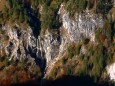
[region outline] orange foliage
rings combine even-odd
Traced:
[[[0,11],[3,9],[6,4],[6,0],[0,0]]]
[[[101,34],[99,37],[99,38],[103,43],[105,41],[106,37],[104,34]]]
[[[9,40],[4,40],[3,44],[6,45],[9,43]]]
[[[14,75],[14,74],[17,70],[17,68],[13,66],[12,66],[10,67],[6,70],[6,71],[9,76]]]
[[[2,49],[2,56],[6,56],[6,54],[5,49]]]
[[[25,82],[29,81],[29,74],[25,72],[23,72],[20,76],[20,83],[27,83]]]
[[[6,78],[2,80],[0,80],[0,86],[11,86],[12,82],[11,84],[12,79],[9,77]]]

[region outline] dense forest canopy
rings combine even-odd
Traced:
[[[84,10],[88,8],[89,9],[91,10],[91,8],[93,12],[98,13],[107,14],[111,8],[112,6],[112,1],[110,0],[5,0],[7,2],[4,2],[4,7],[0,12],[0,23],[4,23],[8,21],[9,20],[10,22],[19,21],[21,23],[26,22],[27,24],[29,23],[31,18],[29,17],[31,17],[29,13],[30,11],[31,13],[31,15],[35,17],[39,20],[41,21],[41,28],[44,29],[55,29],[59,27],[60,25],[59,19],[59,15],[57,15],[57,13],[59,9],[61,4],[64,3],[65,3],[65,9],[70,12],[70,16],[72,16],[73,17],[76,12],[80,13],[84,11]],[[40,13],[41,5],[43,9],[42,14]],[[3,3],[1,2],[5,1],[3,0],[0,2]]]

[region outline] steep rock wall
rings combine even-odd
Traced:
[[[1,35],[1,52],[3,48],[4,49],[7,57],[9,58],[9,60],[15,59],[19,59],[24,58],[34,57],[32,53],[36,53],[36,41],[35,37],[34,37],[32,32],[30,28],[28,27],[26,31],[25,29],[21,27],[16,24],[12,26],[7,24],[8,25],[5,25],[1,27],[1,31],[3,31],[6,33],[2,34]],[[3,38],[6,36],[8,36],[8,39],[6,40]],[[7,41],[6,45],[5,43],[4,45],[4,41]],[[2,53],[1,54],[2,56]]]
[[[104,21],[101,15],[91,13],[91,11],[89,10],[83,11],[85,12],[78,14],[77,12],[75,15],[72,20],[69,16],[69,12],[68,12],[64,9],[64,5],[62,4],[60,8],[59,13],[61,15],[62,23],[63,21],[63,26],[67,31],[68,38],[71,42],[76,41],[74,42],[79,41],[81,41],[82,37],[86,37],[91,38],[91,41],[95,41],[95,32],[97,28],[102,28],[104,23]]]
[[[60,59],[61,59],[62,56],[63,58],[63,52],[67,49],[68,45],[68,43],[72,43],[73,42],[77,43],[81,41],[82,41],[83,38],[86,37],[84,38],[89,38],[90,40],[90,42],[94,43],[95,41],[95,32],[98,28],[102,28],[104,24],[104,20],[102,16],[97,14],[92,14],[90,10],[87,10],[82,13],[78,14],[76,13],[75,17],[72,17],[75,19],[70,18],[69,13],[70,12],[68,12],[64,9],[64,5],[62,4],[60,7],[58,14],[60,15],[60,19],[62,22],[62,26],[60,28],[60,39],[61,37],[59,48],[59,54],[55,56],[57,57],[53,59],[51,59],[50,58],[49,63],[46,67],[47,72],[46,73],[46,77],[47,75],[53,67],[54,64]]]
[[[8,25],[2,25],[1,27],[2,31],[5,31],[5,34],[0,34],[1,41],[0,43],[1,51],[1,55],[3,55],[3,50],[5,50],[5,55],[10,59],[8,60],[17,59],[21,60],[21,58],[32,58],[36,61],[35,62],[41,65],[41,67],[45,66],[45,64],[46,64],[46,71],[50,72],[50,71],[57,60],[58,60],[63,56],[63,52],[67,49],[68,43],[74,42],[78,42],[82,41],[83,37],[89,38],[92,41],[90,42],[94,42],[95,40],[95,32],[97,28],[102,28],[104,23],[104,20],[101,15],[96,14],[92,14],[89,10],[87,10],[82,13],[78,14],[76,13],[75,17],[72,17],[75,19],[71,19],[69,16],[69,12],[68,12],[64,9],[64,5],[62,4],[60,7],[58,14],[60,15],[60,19],[62,23],[62,25],[59,29],[55,31],[55,34],[47,30],[46,31],[44,35],[45,36],[42,36],[34,37],[34,33],[33,33],[31,28],[29,27],[25,29],[17,24],[16,24],[12,26],[7,24]],[[4,35],[7,35],[9,39],[6,41],[9,41],[5,44],[3,43],[4,39]],[[62,33],[62,30],[64,30],[64,33]],[[46,63],[45,63],[44,58],[46,61]]]

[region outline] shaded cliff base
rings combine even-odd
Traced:
[[[13,86],[114,86],[115,84],[115,83],[110,82],[106,82],[105,80],[105,82],[95,83],[94,79],[90,78],[92,77],[86,76],[79,77],[77,76],[64,76],[55,80],[43,80],[45,79],[33,81],[29,81],[25,83],[17,84],[13,84]]]

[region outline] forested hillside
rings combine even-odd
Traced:
[[[31,18],[32,16],[39,20],[40,20],[41,29],[58,29],[60,25],[59,18],[58,14],[57,14],[61,4],[64,3],[65,3],[65,8],[69,13],[71,17],[74,17],[74,15],[76,12],[81,13],[88,9],[92,10],[93,13],[100,13],[104,15],[102,16],[106,16],[109,12],[110,10],[113,6],[112,1],[108,0],[4,0],[6,1],[1,0],[1,5],[5,7],[0,7],[2,8],[0,14],[0,20],[1,24],[5,24],[4,23],[9,21],[10,22],[16,22],[29,24],[31,22]],[[43,10],[40,10],[41,9]]]
[[[57,85],[72,86],[76,85],[85,86],[105,86],[103,85],[109,86],[113,86],[115,81],[111,80],[111,76],[109,74],[107,69],[111,64],[115,63],[115,0],[0,0],[0,86],[19,85],[23,85],[52,86],[59,86]],[[71,80],[69,84],[64,84],[69,81],[67,80]],[[85,82],[84,77],[88,80]],[[63,84],[59,84],[61,79],[62,83]]]

